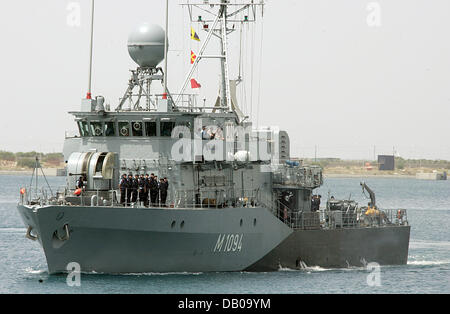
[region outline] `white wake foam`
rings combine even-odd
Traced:
[[[166,276],[175,275],[192,276],[196,276],[201,275],[204,273],[202,272],[175,272],[169,273],[171,272],[165,273],[150,272],[146,273],[128,273],[120,274],[118,275],[127,276]]]
[[[443,265],[450,264],[450,260],[442,260],[438,261],[408,261],[407,265],[422,266],[428,266]]]
[[[281,264],[278,270],[278,271],[283,272],[296,271],[296,272],[300,271],[313,272],[320,272],[333,270],[333,269],[318,267],[320,266],[308,266],[306,263],[302,262],[301,261],[298,269],[293,269],[286,267],[282,267]]]
[[[418,249],[429,248],[445,248],[450,249],[450,241],[411,241],[410,244],[410,248]]]
[[[28,231],[24,228],[0,228],[0,232],[7,233],[20,233]]]
[[[37,275],[43,274],[47,273],[47,270],[37,270],[33,269],[30,267],[29,267],[25,269],[25,272],[30,274]]]

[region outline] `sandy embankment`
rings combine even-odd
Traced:
[[[33,172],[33,169],[24,169],[22,170],[0,170],[0,175],[17,175],[24,176],[29,175],[31,176]],[[45,175],[46,176],[50,177],[54,177],[57,176],[57,168],[44,168],[42,169]],[[39,170],[39,175],[42,175],[42,173],[40,169]]]
[[[326,178],[416,178],[416,176],[414,175],[393,174],[372,174],[368,173],[354,174],[348,174],[344,173],[338,174],[334,173],[330,174],[325,173],[324,176]]]
[[[447,169],[419,168],[409,168],[399,169],[392,171],[382,171],[375,169],[368,170],[361,167],[356,167],[325,167],[324,172],[324,177],[333,178],[416,178],[416,173],[432,173],[433,171],[442,172],[449,172],[449,170]]]

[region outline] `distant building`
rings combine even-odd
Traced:
[[[379,155],[378,158],[379,170],[382,171],[391,171],[395,170],[395,156],[391,155]]]

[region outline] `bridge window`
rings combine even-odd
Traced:
[[[84,130],[82,129],[82,125],[81,121],[78,121],[77,124],[79,131],[80,136],[84,136]]]
[[[133,136],[137,136],[139,137],[143,136],[143,123],[141,122],[132,122],[132,126]]]
[[[123,137],[129,137],[130,135],[130,127],[129,122],[119,122],[119,128],[120,136]]]
[[[91,129],[91,134],[96,137],[104,136],[103,135],[102,122],[92,122],[90,123]]]
[[[151,137],[156,137],[157,135],[157,123],[155,122],[146,122],[145,125],[146,132],[146,136]]]
[[[104,132],[105,136],[110,137],[114,136],[116,135],[115,130],[114,122],[105,122],[104,128]]]
[[[183,138],[186,136],[188,139],[189,137],[189,133],[191,137],[189,138],[192,138],[192,132],[191,123],[187,121],[179,121],[176,123],[176,127],[184,127],[178,130],[180,132],[179,137],[179,138]]]
[[[161,121],[161,127],[160,129],[161,133],[161,137],[170,137],[172,136],[172,132],[175,127],[175,122],[173,121]]]
[[[88,122],[84,121],[79,121],[78,124],[79,129],[81,137],[88,137],[89,135],[89,129]]]

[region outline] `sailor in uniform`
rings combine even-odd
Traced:
[[[82,177],[80,177],[77,181],[76,185],[77,189],[83,189],[84,187],[84,178]]]
[[[206,127],[204,126],[202,129],[201,136],[203,141],[204,140],[210,140],[211,138],[211,136],[208,131]]]
[[[127,181],[127,195],[126,199],[127,205],[131,205],[132,195],[133,177],[131,173],[129,173]]]
[[[155,176],[156,188],[156,193],[155,206],[158,207],[160,206],[160,181],[158,180],[158,176]]]
[[[150,179],[149,174],[146,174],[145,177],[145,185],[144,202],[144,206],[147,207],[149,206],[149,202],[150,196],[149,198],[150,188]]]
[[[157,202],[158,192],[158,183],[154,174],[151,174],[150,183],[149,181],[150,189],[150,194],[151,202],[152,206],[156,206]]]
[[[131,201],[132,203],[136,203],[138,199],[139,181],[139,176],[137,173],[134,178],[132,180],[132,197]]]
[[[163,178],[165,179],[161,179],[160,186],[160,195],[161,207],[166,207],[166,203],[167,199],[169,184],[167,178]]]
[[[143,174],[142,173],[138,181],[139,196],[139,200],[141,205],[143,204],[145,205],[146,186],[146,184],[145,179]]]
[[[121,192],[120,204],[125,205],[127,189],[128,185],[127,181],[127,177],[124,173],[120,181],[119,186],[120,194]]]
[[[147,174],[145,176],[145,191],[146,189],[145,196],[145,207],[149,207],[150,205],[150,177],[147,172]]]

